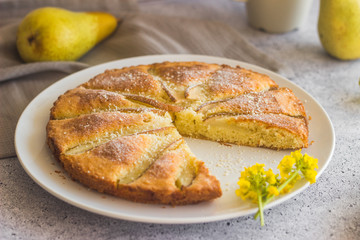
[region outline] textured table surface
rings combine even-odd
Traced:
[[[358,84],[360,73],[360,60],[343,62],[330,58],[321,47],[316,30],[318,11],[318,1],[314,1],[311,13],[304,26],[299,30],[283,34],[270,34],[251,29],[246,22],[246,13],[243,3],[226,2],[223,7],[221,1],[210,1],[208,5],[198,6],[190,1],[171,1],[165,4],[161,1],[151,1],[139,3],[140,11],[191,18],[201,18],[200,11],[212,11],[211,19],[227,23],[236,29],[257,47],[274,58],[285,62],[293,71],[295,75],[290,79],[299,85],[318,100],[330,117],[334,126],[336,135],[336,146],[332,160],[317,182],[295,197],[271,209],[265,211],[266,227],[260,227],[258,222],[253,220],[252,216],[241,217],[218,222],[186,225],[164,225],[137,223],[108,218],[85,211],[70,205],[52,196],[32,181],[22,168],[16,157],[0,159],[0,239],[261,239],[360,239],[360,88]]]

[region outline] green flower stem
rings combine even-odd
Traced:
[[[300,169],[296,169],[294,173],[292,173],[292,175],[282,184],[278,187],[278,191],[280,192],[284,189],[286,185],[292,181],[299,173]],[[271,197],[271,198],[272,199],[274,196]],[[267,202],[269,202],[268,200]]]
[[[264,226],[264,219],[263,210],[262,195],[259,190],[258,193],[258,207],[259,205],[260,218],[261,226]]]
[[[296,171],[292,173],[290,177],[282,184],[278,187],[278,191],[280,192],[284,189],[286,185],[290,183],[299,173],[300,170],[298,169],[296,169]],[[273,195],[271,196],[265,200],[262,207],[263,207],[271,201],[272,201],[275,196],[276,195]],[[260,207],[259,209],[255,215],[254,217],[256,220],[258,216],[262,214],[263,214],[261,209],[261,211],[260,212]]]

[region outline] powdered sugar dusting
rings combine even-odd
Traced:
[[[87,88],[104,89],[104,90],[121,92],[130,93],[142,93],[145,95],[154,95],[158,94],[162,92],[161,84],[156,80],[144,69],[140,68],[133,67],[131,68],[109,70],[102,74],[98,75],[82,86]]]
[[[175,63],[163,66],[162,64],[153,64],[154,69],[154,73],[159,76],[165,80],[178,85],[189,86],[187,85],[200,82],[204,82],[209,75],[214,71],[214,66],[209,65],[200,63],[183,65],[183,63],[179,65]]]

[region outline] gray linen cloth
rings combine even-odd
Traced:
[[[250,43],[236,30],[220,22],[169,17],[169,16],[148,15],[138,12],[133,8],[124,13],[123,7],[121,20],[115,33],[97,46],[76,62],[49,62],[27,63],[22,62],[17,52],[15,42],[17,29],[20,19],[15,19],[0,28],[0,112],[0,158],[15,156],[14,142],[14,134],[17,121],[21,113],[29,102],[39,93],[48,86],[64,77],[68,74],[91,66],[113,60],[137,56],[156,54],[200,54],[224,57],[243,61],[255,64],[280,73],[288,77],[292,77],[292,71],[281,63],[266,55],[260,50]],[[116,12],[113,7],[109,12]]]

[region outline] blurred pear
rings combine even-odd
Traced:
[[[331,55],[342,60],[350,60],[360,58],[360,0],[321,0],[320,5],[320,10],[318,24],[318,31],[320,40],[325,50]]]
[[[17,48],[21,57],[25,62],[46,61],[73,61],[78,59],[86,53],[101,41],[107,37],[116,29],[117,23],[117,19],[110,14],[102,12],[74,12],[59,8],[49,7],[37,9],[29,13],[23,20],[18,28],[17,37]]]

